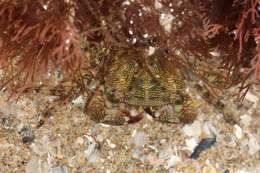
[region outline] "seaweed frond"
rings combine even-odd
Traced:
[[[63,1],[46,1],[24,0],[16,0],[14,1],[4,1],[0,3],[0,36],[1,40],[0,55],[0,65],[1,69],[7,72],[0,80],[0,88],[4,87],[11,82],[13,92],[22,92],[27,88],[32,86],[39,82],[41,78],[54,69],[58,70],[65,75],[73,76],[78,69],[84,66],[84,53],[81,48],[83,41],[83,36],[88,37],[90,36],[90,29],[88,26],[81,28],[77,27],[75,21],[82,23],[83,21],[73,15],[73,10],[79,9],[80,4],[72,1],[67,2]]]

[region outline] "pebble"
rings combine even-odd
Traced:
[[[245,114],[240,117],[241,123],[247,126],[250,125],[252,119],[250,115],[246,114]]]
[[[79,105],[83,105],[84,103],[84,99],[82,95],[80,95],[80,96],[73,100],[72,101],[73,104]]]
[[[226,136],[226,141],[224,141],[228,143],[226,144],[231,147],[235,147],[237,145],[236,142],[236,136],[232,133],[227,133]]]
[[[233,131],[233,132],[238,139],[241,139],[243,136],[243,132],[241,128],[241,127],[236,124],[235,126],[234,124]]]
[[[206,135],[210,136],[211,134],[211,132],[207,122],[203,125],[203,133],[204,131]]]
[[[200,153],[209,148],[215,143],[216,143],[216,138],[207,138],[203,139],[195,149],[193,153],[191,154],[190,158],[195,159],[197,159],[199,157]]]
[[[58,166],[60,167],[50,168],[48,172],[49,173],[70,173],[68,167],[64,166]]]
[[[22,139],[23,143],[33,142],[35,138],[35,136],[33,135],[31,136],[24,136]]]
[[[259,151],[260,150],[260,146],[257,140],[252,134],[248,134],[249,136],[249,140],[248,144],[249,148],[249,151],[248,151],[250,155],[252,155]]]
[[[168,169],[173,166],[180,162],[181,162],[181,161],[180,157],[179,157],[175,155],[170,155],[169,159],[167,161],[167,166],[166,164],[165,168]]]
[[[108,139],[107,140],[107,144],[113,149],[117,146]]]
[[[187,139],[185,140],[187,148],[186,146],[185,149],[188,149],[189,151],[193,151],[196,146],[197,146],[198,142],[196,138],[190,138],[192,139]]]
[[[246,99],[254,103],[256,103],[258,101],[258,97],[254,95],[254,94],[249,91],[249,93],[248,91],[245,97],[245,99]]]
[[[140,150],[138,149],[137,149],[133,152],[132,157],[136,159],[138,158],[140,154]]]
[[[145,132],[141,131],[137,132],[134,136],[134,142],[137,147],[140,147],[146,144],[147,140],[147,138]]]
[[[102,142],[104,139],[102,135],[97,135],[97,140],[98,142]]]
[[[85,158],[86,157],[88,157],[94,152],[96,145],[97,144],[93,143],[89,145],[87,150],[84,151]]]
[[[201,125],[199,121],[195,120],[192,124],[188,124],[183,127],[184,133],[188,136],[200,136],[201,134]]]

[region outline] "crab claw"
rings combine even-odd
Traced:
[[[135,116],[131,115],[131,114],[128,110],[124,109],[116,108],[106,108],[102,100],[98,97],[94,97],[86,109],[86,111],[90,118],[94,121],[101,123],[112,125],[124,125],[134,123],[140,121],[143,117],[142,113],[139,114]]]
[[[102,122],[103,123],[111,125],[123,125],[135,123],[139,121],[144,117],[142,116],[144,115],[140,114],[136,116],[131,116],[131,115],[129,111],[124,109],[125,110],[116,110],[119,112],[115,113],[111,113],[107,114],[104,118]]]

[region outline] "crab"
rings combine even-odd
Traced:
[[[209,64],[196,63],[190,68],[193,70],[188,72],[179,67],[173,68],[171,72],[166,69],[159,60],[146,55],[140,60],[144,60],[147,66],[145,69],[139,59],[131,58],[126,58],[122,56],[113,59],[112,64],[104,78],[104,84],[99,89],[99,94],[94,94],[89,101],[85,109],[88,116],[93,120],[99,123],[103,123],[113,125],[123,125],[137,122],[141,120],[145,114],[148,114],[158,121],[169,123],[184,123],[184,124],[193,122],[197,115],[196,109],[198,105],[194,103],[188,92],[189,85],[200,93],[206,102],[214,105],[219,111],[223,111],[225,106],[220,100],[219,93],[242,81],[242,77],[238,75],[229,76],[225,75],[226,71],[222,70]],[[197,75],[199,80],[194,79],[187,85],[187,77],[193,78]],[[176,57],[182,59],[181,55],[177,51]],[[207,85],[199,84],[199,81]]]
[[[62,101],[76,98],[80,95],[86,96],[86,102],[85,111],[86,115],[96,122],[112,125],[124,125],[139,122],[147,113],[157,121],[166,123],[183,124],[190,123],[194,121],[197,115],[197,105],[187,91],[191,88],[195,89],[207,103],[214,105],[217,110],[223,111],[225,107],[216,93],[217,88],[226,89],[241,81],[243,77],[239,76],[236,78],[232,76],[230,81],[225,77],[224,72],[207,64],[198,63],[192,67],[193,71],[186,71],[179,67],[173,68],[171,72],[166,69],[158,59],[146,55],[140,59],[145,61],[147,68],[145,68],[139,59],[131,58],[126,58],[122,55],[112,59],[110,68],[104,70],[106,75],[102,74],[104,83],[99,81],[97,86],[96,81],[101,79],[97,77],[98,70],[89,71],[89,70],[82,71],[81,75],[84,79],[84,85],[89,92],[85,92],[80,81],[72,81],[64,82],[51,90],[51,95],[56,95]],[[94,69],[100,66],[111,52],[103,49],[99,55],[95,49],[90,56],[92,61],[88,61],[90,66]],[[39,127],[42,126],[43,119],[39,123]],[[199,76],[199,80],[195,79],[195,76]],[[209,86],[203,84],[207,82]],[[39,91],[42,87],[36,89]],[[48,110],[52,110],[51,106]]]
[[[226,79],[224,73],[219,69],[210,67],[206,64],[198,63],[192,67],[193,71],[186,71],[179,67],[173,68],[171,72],[166,69],[158,59],[146,55],[140,59],[145,61],[147,68],[145,68],[139,59],[131,58],[122,56],[118,56],[112,59],[110,68],[104,70],[106,75],[102,74],[104,83],[98,81],[99,85],[96,85],[97,80],[101,80],[97,76],[98,70],[89,71],[89,70],[82,71],[81,75],[84,79],[84,86],[90,91],[86,93],[79,80],[75,82],[67,81],[51,90],[51,95],[55,95],[62,101],[76,98],[83,93],[83,97],[87,96],[85,110],[86,115],[96,122],[112,125],[124,125],[139,122],[144,116],[148,114],[158,121],[166,123],[185,124],[193,122],[197,115],[197,105],[187,91],[191,88],[195,89],[207,103],[214,105],[217,110],[223,111],[226,107],[220,100],[221,98],[216,94],[217,88],[226,89],[241,81],[242,77],[235,78],[232,76],[231,80]],[[102,49],[100,56],[95,50],[90,56],[92,61],[89,61],[89,66],[94,69],[100,66],[111,52]],[[194,79],[198,75],[200,80]],[[38,126],[42,126],[42,119]],[[187,77],[192,78],[187,80]],[[209,86],[203,84],[207,83]],[[47,110],[53,110],[51,108]]]
[[[192,101],[191,97],[186,92],[186,85],[184,81],[184,77],[182,72],[180,69],[176,69],[174,75],[170,74],[167,70],[163,69],[159,62],[150,60],[149,58],[146,58],[149,69],[145,70],[136,60],[131,60],[122,58],[118,58],[113,64],[105,78],[105,83],[103,88],[101,94],[95,94],[86,108],[87,112],[91,119],[97,122],[113,125],[123,125],[137,122],[141,120],[146,113],[150,114],[154,119],[162,122],[173,123],[190,123],[196,118],[197,114],[194,110],[196,106]]]

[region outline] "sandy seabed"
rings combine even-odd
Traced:
[[[91,120],[83,113],[84,101],[82,96],[63,106],[57,106],[50,111],[46,111],[55,101],[55,97],[37,93],[28,93],[21,96],[18,102],[13,101],[5,102],[9,95],[8,91],[0,91],[0,172],[7,173],[25,172],[30,173],[123,173],[202,173],[260,173],[260,92],[257,88],[250,90],[244,101],[238,104],[228,101],[224,102],[230,113],[229,119],[220,113],[211,105],[202,100],[195,91],[190,91],[193,98],[198,105],[198,116],[192,124],[183,125],[167,124],[156,121],[150,116],[146,114],[141,122],[123,126],[113,126],[98,124]],[[208,149],[202,152],[197,159],[189,159],[191,154],[202,139],[216,137],[216,143]],[[43,124],[42,117],[48,113]]]

